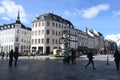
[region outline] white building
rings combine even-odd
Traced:
[[[30,52],[31,38],[31,28],[25,27],[20,21],[19,12],[18,15],[16,22],[14,23],[1,25],[0,28],[0,52],[2,52],[9,53],[11,49],[16,50],[14,49],[19,49],[17,50],[21,53],[26,53]]]
[[[31,36],[32,41],[31,48],[31,52],[35,52],[39,54],[42,53],[49,53],[55,48],[59,49],[61,44],[61,41],[63,40],[59,40],[63,37],[64,37],[62,33],[63,30],[67,30],[68,32],[68,36],[67,34],[68,40],[67,38],[68,43],[68,47],[69,49],[73,48],[77,49],[79,48],[88,49],[86,48],[93,49],[98,49],[96,48],[103,49],[104,47],[104,37],[99,33],[95,31],[87,30],[85,32],[81,30],[76,29],[71,22],[65,19],[60,16],[56,15],[52,13],[46,13],[48,14],[43,14],[38,16],[32,23],[32,38]]]
[[[48,14],[44,14],[37,17],[32,23],[32,44],[31,46],[32,52],[37,52],[38,54],[43,53],[50,53],[54,48],[58,48],[59,50],[60,46],[60,39],[62,36],[62,30],[66,30],[65,29],[69,31],[69,37],[73,37],[71,38],[74,40],[69,40],[69,47],[75,47],[75,40],[74,42],[75,38],[74,37],[75,35],[71,35],[71,33],[74,33],[75,34],[75,31],[73,26],[71,22],[65,19],[60,16],[56,15],[52,13],[46,13]]]

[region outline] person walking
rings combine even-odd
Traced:
[[[14,60],[15,58],[14,64],[16,67],[17,63],[19,54],[18,49],[16,49],[14,55]]]
[[[120,54],[117,48],[114,54],[114,59],[116,66],[116,70],[119,70],[119,66],[120,58]]]
[[[9,54],[9,66],[12,66],[13,59],[13,55],[14,55],[13,49],[12,49]]]
[[[67,50],[64,50],[64,56],[63,63],[67,63],[67,65],[70,61],[70,57],[69,54]]]
[[[93,56],[93,54],[91,50],[90,51],[87,55],[87,57],[89,60],[89,61],[85,67],[86,70],[88,66],[91,62],[92,64],[92,66],[94,70],[96,69],[94,65]]]
[[[5,54],[6,53],[2,52],[2,61],[4,58]]]
[[[76,53],[74,49],[72,47],[71,52],[71,58],[72,64],[76,64]]]

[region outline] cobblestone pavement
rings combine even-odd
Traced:
[[[95,64],[96,70],[93,70],[91,66],[91,64],[86,70],[84,66],[88,63],[86,56],[82,56],[82,57],[77,59],[77,63],[78,64],[74,65],[70,63],[71,64],[63,64],[62,60],[61,59],[57,59],[51,58],[49,59],[48,57],[41,59],[38,57],[34,58],[20,57],[18,61],[18,66],[14,66],[10,67],[8,65],[8,59],[0,60],[0,80],[120,80],[120,71],[116,71],[115,65],[112,56],[109,56],[109,65],[106,65],[106,55],[102,55],[104,56],[95,56],[94,60]]]

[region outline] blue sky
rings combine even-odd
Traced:
[[[120,34],[120,4],[119,6],[120,0],[0,0],[0,25],[5,24],[11,23],[15,21],[17,16],[18,8],[20,11],[21,22],[23,22],[23,24],[29,27],[31,27],[31,23],[35,18],[37,16],[44,13],[52,12],[58,15],[60,15],[64,18],[72,22],[73,25],[77,28],[81,30],[85,30],[85,26],[86,27],[89,29],[94,29],[100,32],[105,36],[113,35],[117,35]]]

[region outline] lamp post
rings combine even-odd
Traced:
[[[106,48],[107,52],[106,50],[107,54],[106,52],[107,57],[107,60],[106,65],[109,65],[109,54],[111,49],[110,48],[111,45]]]
[[[107,50],[107,61],[106,65],[109,65],[109,50]]]

